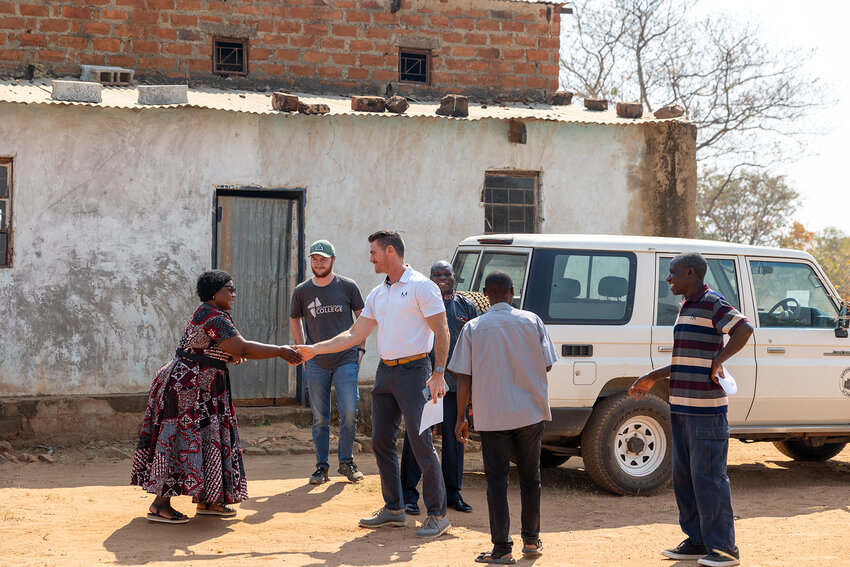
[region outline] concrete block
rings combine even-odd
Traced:
[[[405,98],[397,95],[389,98],[386,102],[386,109],[387,111],[400,114],[405,112],[409,108],[409,104]]]
[[[98,83],[94,83],[78,81],[70,81],[54,80],[52,83],[52,99],[61,101],[76,102],[101,103],[102,99],[102,85]]]
[[[643,109],[641,103],[637,102],[618,102],[616,108],[617,116],[627,118],[640,118],[643,113]]]
[[[290,112],[298,111],[299,98],[296,96],[280,92],[274,92],[272,96],[272,106],[274,110]]]
[[[556,92],[552,92],[547,94],[546,100],[547,104],[555,106],[556,105],[570,105],[573,97],[574,93],[567,91],[558,91]]]
[[[585,98],[584,103],[585,108],[589,110],[600,111],[604,111],[608,109],[608,102],[606,99],[592,98]]]
[[[386,99],[378,96],[351,96],[351,107],[353,111],[370,112],[384,112],[386,109]]]
[[[110,86],[127,86],[132,84],[134,79],[134,70],[124,68],[108,66],[86,65],[81,65],[81,80],[88,82],[95,82]]]
[[[138,104],[155,105],[182,104],[188,103],[188,85],[153,85],[149,86],[138,86]]]
[[[436,114],[444,116],[461,117],[468,117],[468,98],[465,96],[453,94],[449,94],[440,99],[441,106],[437,109]]]

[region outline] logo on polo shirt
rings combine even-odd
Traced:
[[[321,314],[336,313],[342,313],[344,305],[330,305],[326,306],[322,305],[319,299],[315,298],[307,307],[309,311],[314,318]]]
[[[400,297],[404,298],[407,297],[408,292],[406,290],[405,292],[401,292]]]

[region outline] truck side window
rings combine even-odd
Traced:
[[[534,255],[526,308],[538,314],[544,322],[556,324],[624,324],[629,321],[633,307],[636,259],[633,253],[559,250],[537,250]]]
[[[740,298],[735,263],[732,259],[706,258],[707,268],[705,283],[712,289],[721,294],[728,303],[740,311]],[[657,311],[656,312],[656,325],[671,326],[675,324],[683,298],[679,296],[673,296],[666,281],[672,257],[661,257],[659,261]]]
[[[831,328],[835,326],[836,319],[838,312],[822,283],[810,266],[802,263],[750,260],[750,265],[755,293],[760,327]]]

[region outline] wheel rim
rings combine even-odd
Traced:
[[[667,442],[665,433],[660,423],[656,420],[647,416],[638,416],[628,420],[621,425],[614,440],[614,450],[618,466],[626,473],[631,476],[640,477],[648,476],[657,470],[662,464],[667,453]]]

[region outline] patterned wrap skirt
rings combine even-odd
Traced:
[[[248,498],[247,486],[236,420],[231,398],[228,370],[224,362],[201,356],[183,355],[179,352],[174,359],[158,371],[153,381],[137,448],[134,455],[131,484],[140,486],[150,493],[167,497],[185,495],[192,496],[193,502],[236,503]]]

